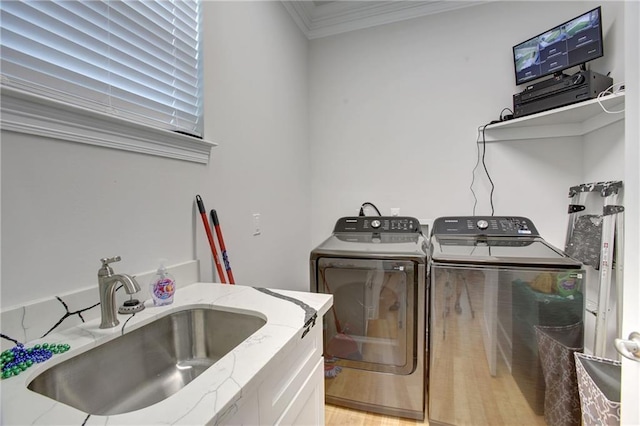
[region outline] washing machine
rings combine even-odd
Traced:
[[[372,412],[416,419],[425,419],[425,392],[427,325],[426,283],[428,242],[417,219],[410,217],[379,217],[359,216],[339,218],[331,236],[311,252],[310,259],[311,292],[332,294],[334,299],[333,307],[324,317],[325,398],[328,403]]]
[[[582,326],[584,308],[582,264],[551,245],[541,237],[532,221],[523,217],[442,217],[434,221],[430,241],[430,343],[429,424],[483,424],[491,425],[510,424],[544,425],[545,382],[536,339],[536,327],[556,327],[560,331]]]

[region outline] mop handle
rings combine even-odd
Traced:
[[[235,284],[235,282],[230,264],[228,257],[228,253],[224,242],[222,233],[216,210],[213,208],[210,212],[211,217],[220,248],[221,253],[229,281],[230,284]]]
[[[205,208],[202,199],[199,195],[196,195],[196,200],[206,233],[212,253],[212,254],[219,278],[222,283],[226,283],[224,272],[220,263],[215,245],[208,220]]]

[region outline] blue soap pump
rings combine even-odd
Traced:
[[[152,279],[149,286],[151,295],[155,306],[160,306],[172,304],[176,288],[175,278],[168,272],[164,264],[164,260],[161,262],[157,272]]]

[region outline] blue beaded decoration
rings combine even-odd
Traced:
[[[64,353],[70,349],[70,345],[66,344],[51,344],[45,343],[35,345],[31,348],[26,349],[23,344],[19,343],[11,349],[6,350],[0,354],[0,367],[2,380],[13,376],[17,376],[35,363],[41,363],[51,358],[53,354]]]

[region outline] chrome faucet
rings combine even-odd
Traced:
[[[115,295],[117,284],[120,283],[124,286],[126,293],[131,294],[138,293],[141,289],[134,277],[124,274],[114,274],[112,269],[108,264],[122,260],[120,256],[116,256],[111,258],[105,258],[101,259],[102,265],[98,272],[98,277],[101,311],[101,321],[100,328],[112,328],[119,324],[116,313],[116,308]]]

